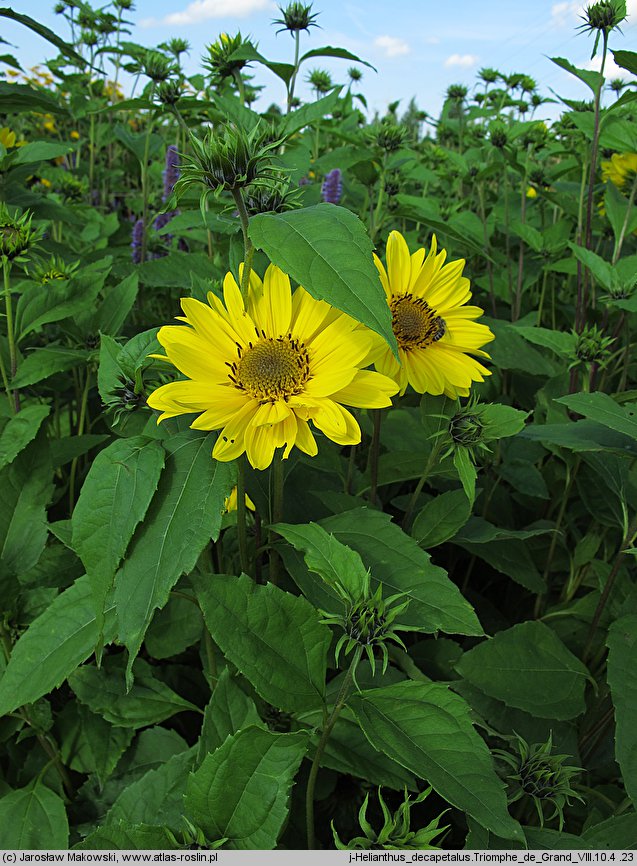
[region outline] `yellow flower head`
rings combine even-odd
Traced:
[[[181,299],[186,326],[164,326],[157,336],[166,353],[166,359],[188,378],[159,387],[148,399],[148,405],[163,412],[158,421],[182,414],[200,413],[190,427],[202,430],[221,429],[212,456],[221,461],[231,461],[245,452],[253,468],[267,469],[277,448],[283,448],[286,459],[294,445],[310,456],[317,455],[317,445],[308,421],[339,445],[358,444],[362,436],[356,419],[342,404],[365,408],[381,408],[391,405],[390,397],[398,391],[393,381],[380,373],[361,370],[373,347],[373,335],[360,327],[357,322],[321,301],[314,300],[301,286],[292,294],[288,276],[270,264],[263,281],[252,271],[247,309],[234,277],[228,272],[224,281],[224,304],[212,293],[208,294],[209,306],[194,299]]]
[[[72,130],[70,133],[70,138],[73,140],[79,140],[80,136],[79,132],[76,130]]]
[[[629,191],[635,180],[637,173],[637,153],[623,153],[625,154],[614,153],[610,160],[602,161],[601,165],[602,171],[602,180],[606,181],[610,180],[618,190]]]
[[[532,199],[536,198],[538,194],[536,189],[532,186],[528,186],[527,188],[526,195],[527,198]]]
[[[489,327],[474,321],[484,312],[479,307],[466,305],[471,296],[469,280],[462,276],[464,259],[445,264],[446,253],[443,249],[438,253],[435,235],[428,256],[422,248],[410,255],[406,241],[398,231],[392,231],[388,239],[386,252],[387,270],[376,255],[375,261],[392,315],[392,327],[397,340],[400,361],[396,360],[388,348],[382,347],[375,362],[377,369],[397,382],[402,395],[409,384],[419,393],[444,394],[452,399],[468,395],[473,381],[482,381],[491,372],[470,355],[490,358],[480,347],[495,338]]]
[[[8,127],[2,127],[0,130],[0,143],[7,149],[15,146],[16,142],[16,136],[15,132]]]
[[[228,497],[226,497],[224,504],[224,512],[228,514],[237,510],[238,503],[237,486],[235,485],[232,489]],[[245,504],[248,509],[252,511],[256,510],[255,504],[247,494],[245,494]]]

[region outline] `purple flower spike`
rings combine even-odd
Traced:
[[[166,152],[165,163],[165,168],[163,172],[163,177],[164,187],[162,199],[165,203],[170,196],[173,190],[175,184],[179,178],[180,173],[179,168],[180,164],[178,151],[176,145],[169,145]]]
[[[141,258],[144,233],[144,224],[142,219],[138,219],[134,224],[132,231],[131,250],[131,254],[133,263],[137,264],[141,263]]]
[[[341,169],[335,168],[326,174],[322,185],[321,192],[322,200],[327,203],[338,204],[342,194],[342,190]]]

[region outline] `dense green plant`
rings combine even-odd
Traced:
[[[591,91],[589,101],[564,100],[558,121],[539,120],[546,98],[528,75],[482,68],[476,88],[453,85],[436,120],[412,102],[402,116],[395,102],[384,117],[367,118],[358,57],[331,45],[301,53],[302,40],[316,37],[317,12],[298,2],[282,8],[273,25],[290,32],[293,61],[271,61],[238,33],[210,44],[201,74],[186,76],[181,60],[189,45],[177,39],[149,51],[129,40],[128,0],[99,8],[63,0],[55,8],[70,26],[68,42],[19,11],[0,10],[48,40],[60,55],[27,74],[9,54],[0,86],[0,255],[3,273],[0,432],[0,847],[104,849],[223,848],[631,848],[637,831],[637,620],[634,541],[637,536],[636,412],[637,124],[634,83],[606,81],[607,59],[636,74],[637,53],[611,50],[626,3],[604,0],[588,8],[583,28],[602,58],[599,73],[553,58]],[[197,385],[224,349],[236,354],[219,362],[250,411],[283,415],[297,439],[263,439],[235,460],[221,398],[212,421]],[[467,348],[459,380],[435,370],[420,389],[417,366],[393,388],[392,366],[449,345],[469,300],[460,257],[476,303],[487,310],[481,345]],[[415,267],[442,268],[441,248],[458,295],[446,314],[404,278],[395,256],[408,247]],[[262,65],[278,76],[286,109],[252,110]],[[330,389],[310,394],[322,334],[334,337]],[[323,56],[351,62],[346,87],[306,62]],[[189,356],[181,341],[180,300],[202,350]],[[257,328],[286,308],[288,323],[278,339]],[[302,70],[315,93],[301,105],[294,88]],[[319,322],[306,344],[291,333],[301,320]],[[280,301],[259,308],[262,277]],[[241,344],[226,339],[248,321],[252,329]],[[134,91],[123,95],[122,69],[134,77]]]

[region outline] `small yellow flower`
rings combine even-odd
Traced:
[[[51,181],[45,178],[39,178],[39,183],[47,189],[52,187]]]
[[[482,308],[466,305],[471,296],[469,280],[462,276],[464,259],[445,264],[446,250],[437,251],[437,243],[434,235],[428,256],[423,248],[410,255],[406,241],[398,231],[392,231],[388,239],[386,252],[387,270],[375,255],[375,261],[392,315],[392,327],[398,344],[399,362],[384,345],[376,356],[375,366],[380,372],[396,381],[402,395],[409,383],[417,393],[444,394],[452,399],[468,396],[473,382],[481,382],[491,372],[471,356],[490,357],[481,347],[495,338],[489,327],[473,321],[483,314]]]
[[[603,181],[611,181],[615,187],[621,191],[629,191],[633,184],[637,173],[637,153],[614,153],[610,160],[601,161],[602,177]]]
[[[0,142],[4,147],[8,149],[16,145],[16,134],[8,127],[2,127],[0,130]]]
[[[230,513],[237,510],[238,503],[237,492],[237,487],[235,484],[230,494],[225,500],[224,505],[224,513]],[[245,504],[248,509],[252,511],[256,511],[256,506],[249,496],[245,493]]]
[[[529,199],[533,199],[537,197],[538,194],[536,189],[532,186],[528,186],[526,193],[526,197]]]
[[[79,132],[76,130],[72,130],[70,133],[70,138],[73,140],[79,140],[80,136]]]
[[[19,77],[20,73],[18,70],[12,69],[8,69],[6,73],[8,77],[13,78]]]
[[[362,435],[357,420],[343,405],[365,408],[381,408],[391,405],[391,397],[398,389],[393,381],[380,373],[362,370],[373,348],[373,335],[348,316],[317,300],[300,287],[292,294],[288,275],[270,264],[263,281],[252,271],[247,306],[232,274],[225,275],[223,304],[212,292],[208,294],[209,306],[191,298],[182,299],[185,326],[164,326],[157,336],[166,353],[165,359],[189,378],[161,386],[148,397],[148,405],[161,411],[158,422],[181,414],[198,413],[190,427],[201,430],[221,430],[214,447],[213,458],[226,463],[245,453],[254,469],[265,469],[271,464],[276,448],[281,448],[286,459],[294,446],[313,457],[319,450],[309,423],[339,445],[359,444]]]

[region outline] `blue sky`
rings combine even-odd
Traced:
[[[549,88],[568,98],[587,98],[586,88],[548,60],[549,56],[564,56],[579,66],[591,65],[592,37],[576,32],[583,4],[577,0],[465,0],[366,0],[315,0],[321,26],[303,34],[304,50],[328,45],[344,47],[376,66],[378,73],[363,67],[364,77],[360,88],[367,98],[370,110],[383,112],[390,101],[401,98],[401,111],[413,95],[420,108],[436,116],[449,83],[463,83],[472,88],[480,66],[493,66],[505,72],[523,72],[536,78],[543,93],[550,95]],[[206,44],[216,39],[221,31],[232,34],[239,30],[258,43],[260,51],[272,60],[292,62],[294,41],[286,31],[277,35],[270,21],[279,16],[276,2],[266,0],[137,0],[135,11],[129,17],[133,21],[132,40],[151,46],[175,36],[186,38],[193,46],[185,64],[188,74],[201,70],[199,61]],[[53,53],[49,45],[21,26],[2,20],[2,36],[16,47],[12,51],[25,67],[40,63]],[[13,0],[12,8],[30,15],[68,38],[66,23],[52,12],[53,0]],[[284,103],[284,85],[263,67],[255,67],[256,83],[267,85],[258,107],[264,108],[272,101]],[[629,18],[622,35],[614,33],[610,47],[635,49],[637,42],[637,0],[628,0]],[[346,83],[348,61],[313,59],[307,62],[302,77],[316,65],[329,70],[335,82]],[[301,83],[296,93],[310,97],[308,85]],[[612,56],[608,76],[628,75],[613,67]],[[556,108],[547,107],[538,116],[555,116]]]

